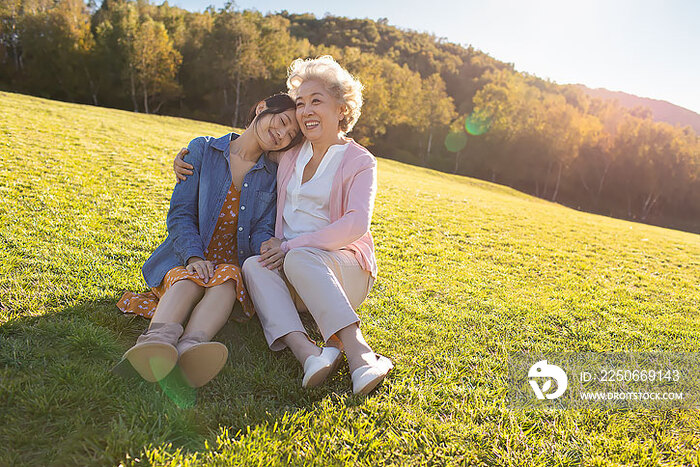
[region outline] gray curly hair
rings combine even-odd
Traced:
[[[359,118],[363,101],[362,94],[363,86],[359,80],[342,67],[329,54],[312,59],[304,60],[300,58],[293,61],[288,70],[287,88],[291,97],[296,100],[298,89],[304,81],[317,80],[323,83],[327,89],[332,93],[345,108],[344,117],[339,124],[340,129],[345,133],[350,132]]]

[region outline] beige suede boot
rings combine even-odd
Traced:
[[[179,358],[178,363],[185,378],[192,387],[200,387],[204,385],[214,378],[221,370],[225,364],[228,356],[228,350],[226,346],[219,342],[208,341],[204,333],[184,334],[177,344],[177,350],[179,354]]]
[[[175,345],[183,332],[183,326],[177,323],[152,323],[150,327],[138,338],[136,344],[125,353],[123,358],[128,360],[136,371],[147,381],[156,382],[166,377],[172,370],[177,363],[178,353]]]

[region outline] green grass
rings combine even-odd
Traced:
[[[696,411],[596,410],[547,412],[511,410],[505,402],[508,352],[524,350],[581,351],[642,350],[700,351],[700,236],[582,213],[518,193],[505,187],[379,159],[379,190],[373,224],[380,274],[372,292],[359,311],[369,344],[395,361],[395,372],[375,393],[365,398],[352,395],[348,371],[344,368],[326,385],[310,391],[300,389],[301,369],[289,352],[268,352],[257,318],[243,325],[229,323],[219,337],[230,349],[230,359],[220,376],[199,391],[196,407],[179,408],[160,386],[116,377],[108,371],[147,325],[146,319],[122,315],[114,305],[124,290],[145,290],[139,267],[165,236],[165,217],[173,184],[171,161],[176,151],[196,135],[224,135],[229,129],[213,124],[56,102],[0,92],[0,433],[0,465],[453,465],[700,465],[700,413]]]

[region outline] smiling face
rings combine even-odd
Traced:
[[[339,124],[343,117],[343,107],[329,91],[322,82],[315,80],[310,80],[302,83],[296,91],[296,117],[302,132],[307,139],[313,143],[318,142],[331,142],[339,139],[342,134]]]
[[[261,113],[265,107],[258,111],[258,116],[255,120],[254,124],[255,132],[260,143],[261,148],[266,151],[278,151],[283,149],[290,145],[300,130],[296,119],[294,110],[290,109],[280,113]]]

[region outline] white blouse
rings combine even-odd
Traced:
[[[306,233],[317,231],[330,224],[330,215],[329,202],[332,183],[348,144],[330,146],[327,151],[312,178],[302,185],[302,180],[304,169],[314,154],[310,141],[306,141],[301,149],[291,178],[286,189],[286,196],[283,214],[285,239],[289,240]]]

